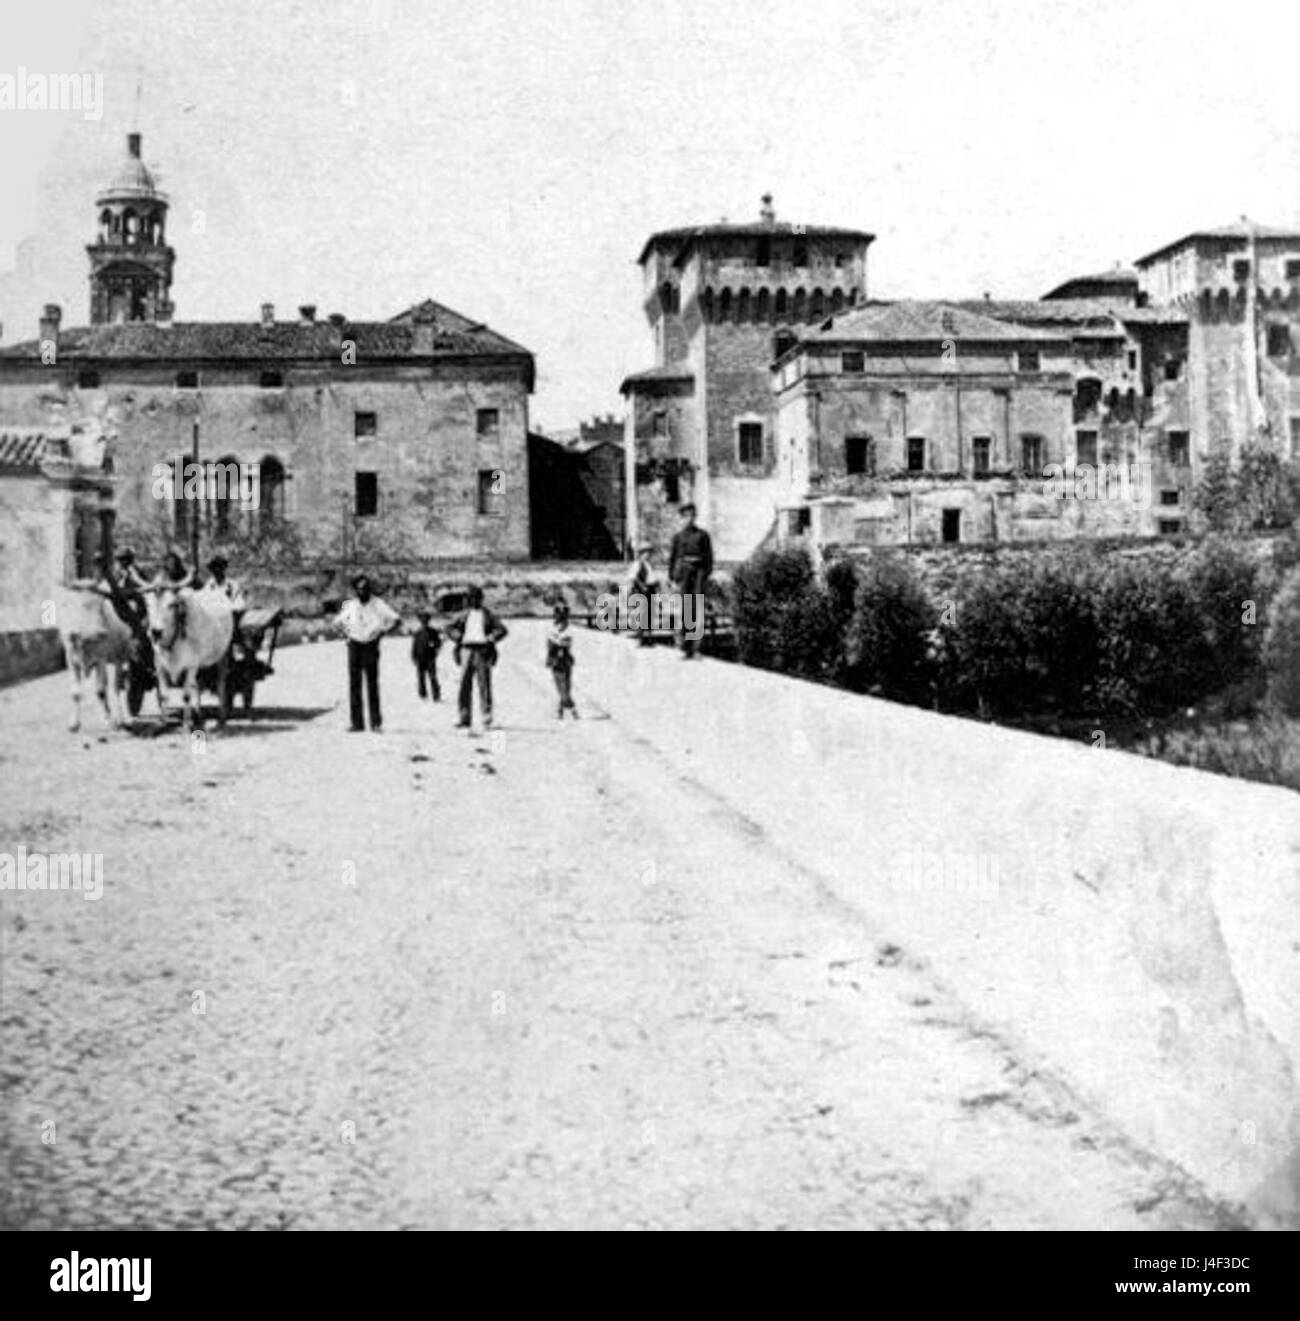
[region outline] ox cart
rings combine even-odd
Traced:
[[[229,705],[239,696],[244,712],[253,710],[256,684],[274,673],[272,663],[285,610],[260,608],[246,610],[239,621],[227,666],[227,692]],[[218,693],[219,669],[214,666],[199,671],[199,690]]]
[[[283,609],[258,608],[245,611],[239,621],[227,665],[227,705],[232,707],[235,698],[239,696],[244,712],[253,709],[256,684],[274,673],[272,664],[284,615]],[[127,688],[128,711],[133,718],[139,714],[146,693],[159,685],[152,650],[147,642],[137,647],[129,669]],[[214,666],[201,670],[198,675],[200,692],[219,693],[219,668]]]

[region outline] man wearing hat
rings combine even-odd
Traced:
[[[373,593],[369,577],[362,572],[352,579],[355,596],[344,603],[336,623],[347,639],[351,732],[360,732],[364,730],[362,690],[364,680],[371,731],[377,732],[382,728],[379,682],[379,639],[401,627],[401,618],[387,603]]]
[[[246,609],[246,601],[240,584],[227,576],[228,560],[224,554],[217,553],[208,562],[209,577],[202,587],[205,592],[211,592],[224,597],[231,608],[232,616],[232,631],[229,655],[234,656],[236,644],[243,645],[240,633],[240,623]]]
[[[652,563],[653,544],[643,540],[636,547],[637,556],[630,577],[628,587],[629,613],[634,621],[644,621],[644,627],[634,627],[633,632],[639,646],[648,647],[653,646],[653,613],[654,593],[657,586]]]
[[[125,545],[116,553],[116,572],[112,571],[105,556],[97,556],[97,564],[100,570],[101,581],[119,617],[147,642],[147,608],[143,594],[149,585],[136,568],[134,549]]]
[[[703,621],[703,609],[708,580],[713,571],[713,553],[709,534],[695,524],[696,506],[688,502],[680,506],[681,528],[672,540],[669,573],[683,599],[683,614],[686,608],[685,598],[692,596],[696,598],[692,604],[698,620]],[[680,630],[682,658],[691,658],[695,655],[696,641],[688,635],[683,617]]]

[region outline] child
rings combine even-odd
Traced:
[[[497,644],[507,636],[507,629],[495,614],[484,606],[484,596],[481,587],[473,586],[467,592],[467,609],[456,617],[448,627],[448,635],[455,643],[454,660],[462,668],[459,692],[459,728],[471,729],[473,686],[477,683],[485,728],[493,723],[492,669],[497,659]]]
[[[437,672],[437,658],[441,645],[441,634],[430,622],[430,614],[425,610],[418,614],[419,626],[413,636],[411,651],[411,658],[417,669],[418,697],[425,700],[431,686],[432,701],[440,702],[440,687]]]
[[[576,720],[578,714],[572,698],[572,671],[574,663],[572,644],[573,639],[569,626],[569,609],[562,601],[554,607],[552,628],[547,637],[547,666],[552,670],[559,698],[557,717],[562,720],[566,708]]]

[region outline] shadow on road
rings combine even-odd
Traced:
[[[333,707],[262,707],[249,712],[233,710],[224,729],[219,725],[215,708],[207,707],[195,717],[195,729],[220,730],[223,737],[257,737],[291,731],[300,725],[330,713]],[[125,731],[135,737],[149,739],[180,732],[183,723],[179,710],[162,717],[138,717],[125,727]]]

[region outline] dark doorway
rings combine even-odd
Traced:
[[[961,509],[945,508],[942,512],[942,539],[944,543],[960,543],[960,533]]]

